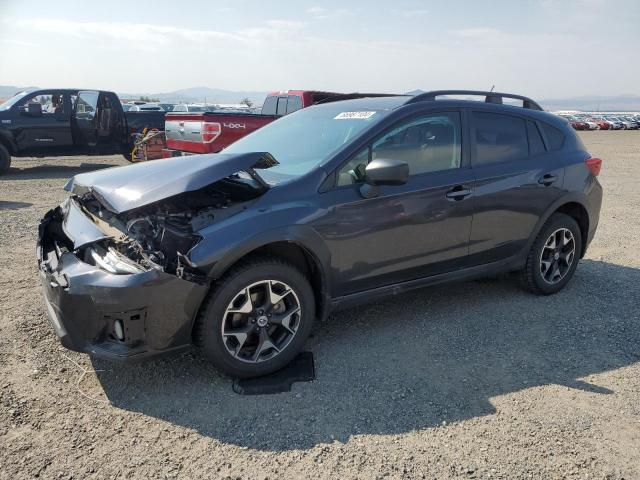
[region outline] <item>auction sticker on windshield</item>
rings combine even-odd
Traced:
[[[367,119],[373,116],[377,112],[373,111],[357,111],[353,112],[343,112],[338,114],[334,119]]]

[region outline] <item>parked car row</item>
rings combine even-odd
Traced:
[[[575,130],[635,130],[640,129],[640,114],[601,114],[597,113],[569,114],[561,113],[557,115],[566,119]]]

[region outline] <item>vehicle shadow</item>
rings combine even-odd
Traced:
[[[219,441],[247,447],[273,451],[310,448],[319,443],[347,440],[356,434],[396,434],[495,413],[491,398],[536,386],[557,384],[606,396],[613,391],[580,378],[640,362],[640,327],[636,308],[640,299],[640,269],[583,259],[574,279],[562,293],[543,298],[523,292],[513,281],[498,281],[461,283],[415,291],[361,308],[339,312],[317,326],[307,346],[315,355],[317,378],[313,383],[295,384],[290,393],[260,396],[239,396],[232,391],[230,380],[220,375],[195,352],[144,364],[124,367],[93,360],[100,382],[110,402],[116,407],[141,413],[196,430]]]
[[[0,200],[0,210],[18,210],[23,208],[27,208],[33,205],[32,203],[15,201],[4,201]]]
[[[45,164],[32,167],[20,167],[12,166],[6,174],[0,176],[0,182],[4,181],[36,179],[65,179],[81,173],[85,173],[101,169],[117,166],[117,164],[99,163],[80,163],[82,164],[72,166],[66,165]]]

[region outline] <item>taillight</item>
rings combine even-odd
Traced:
[[[594,176],[598,176],[601,170],[602,164],[602,159],[596,157],[592,157],[584,161],[586,165]]]
[[[220,135],[221,131],[221,127],[220,123],[210,122],[202,122],[202,139],[204,143],[211,143]]]

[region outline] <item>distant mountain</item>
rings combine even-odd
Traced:
[[[195,102],[202,103],[206,101],[208,103],[239,103],[243,98],[248,98],[258,105],[262,104],[267,92],[247,91],[235,91],[205,87],[193,87],[165,93],[137,93],[133,94],[125,93],[119,93],[120,98],[138,98],[141,96],[147,96],[151,98],[158,99],[162,102],[175,103],[183,102],[184,103]]]

